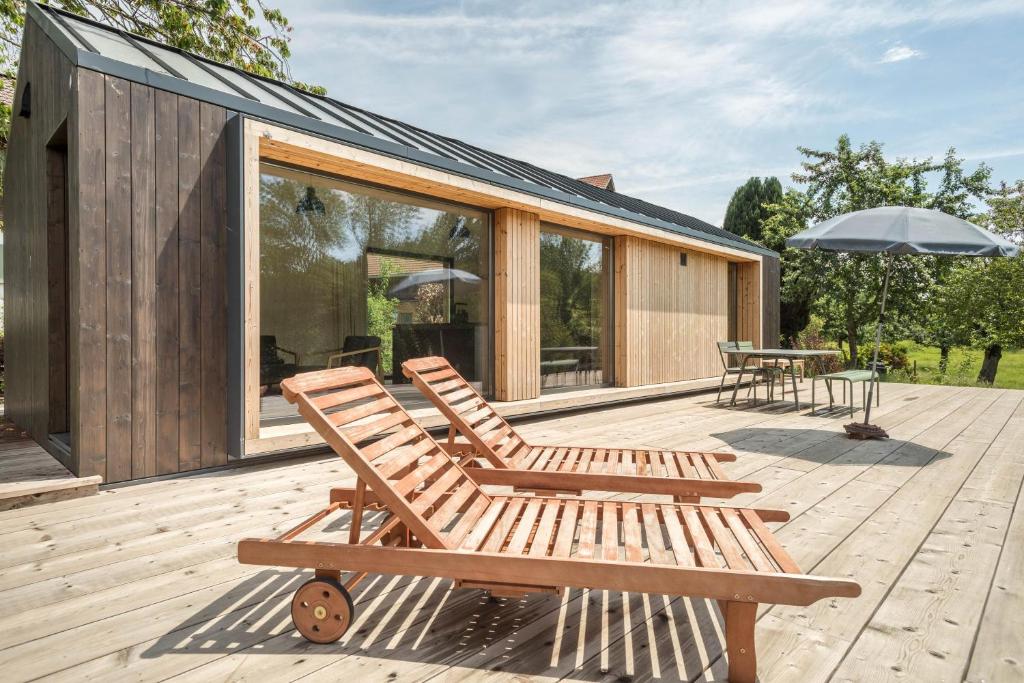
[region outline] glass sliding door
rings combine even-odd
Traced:
[[[612,296],[612,239],[542,223],[540,248],[541,392],[611,384],[613,379]]]
[[[489,391],[490,216],[487,212],[263,163],[260,182],[260,425],[269,426],[299,421],[294,409],[280,397],[280,381],[298,372],[353,365],[369,367],[390,385],[399,401],[418,408],[423,400],[401,373],[401,363],[412,357],[442,355],[483,392]]]

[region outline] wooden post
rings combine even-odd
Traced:
[[[756,661],[754,628],[758,603],[727,601],[724,609],[728,663],[728,680],[732,683],[756,683]]]
[[[497,400],[506,401],[536,398],[540,393],[540,224],[538,214],[507,208],[500,208],[495,212],[494,241],[495,342],[494,395]]]

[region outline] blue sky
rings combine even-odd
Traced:
[[[890,156],[941,157],[951,145],[974,166],[987,162],[995,179],[1024,179],[1024,0],[1004,0],[914,3],[804,0],[783,3],[555,2],[340,2],[328,0],[291,0],[282,4],[293,26],[291,66],[294,78],[324,85],[335,98],[573,176],[612,172],[619,190],[720,224],[732,190],[752,175],[777,175],[787,186],[800,161],[797,145],[828,149],[844,131],[856,142],[883,141]]]

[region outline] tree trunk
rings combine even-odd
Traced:
[[[849,368],[858,368],[858,347],[857,332],[855,328],[854,330],[847,330],[848,337],[849,353],[850,357]]]
[[[976,381],[990,385],[994,384],[996,376],[998,365],[1001,358],[1001,344],[991,344],[985,348],[984,358]]]
[[[940,345],[940,354],[939,371],[941,375],[945,375],[948,371],[948,367],[950,348],[948,345]]]

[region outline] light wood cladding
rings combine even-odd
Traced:
[[[538,214],[510,208],[500,208],[494,214],[494,317],[495,323],[494,394],[496,399],[503,401],[536,398],[540,392],[540,222]]]
[[[751,341],[755,348],[763,348],[763,337],[761,329],[761,291],[762,281],[759,263],[745,263],[738,266],[737,290],[737,340]]]
[[[726,339],[728,331],[728,261],[723,258],[687,250],[687,266],[680,265],[680,248],[623,235],[615,241],[615,310],[616,386],[627,387],[708,377],[720,372],[720,362],[715,342]]]

